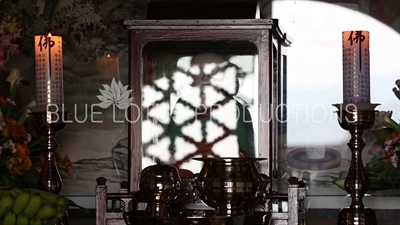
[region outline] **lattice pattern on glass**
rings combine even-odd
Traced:
[[[206,52],[190,56],[178,57],[171,67],[163,71],[151,82],[146,83],[143,87],[143,99],[142,103],[143,113],[142,131],[143,153],[143,168],[154,163],[158,160],[175,166],[182,169],[187,169],[197,173],[201,168],[202,162],[189,160],[194,157],[255,157],[254,138],[254,132],[252,118],[254,82],[254,62],[257,56],[251,55],[239,55],[227,57],[210,52]],[[157,62],[156,66],[165,68],[165,63]],[[162,71],[156,68],[156,73]]]

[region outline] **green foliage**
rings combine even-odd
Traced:
[[[380,155],[376,155],[372,157],[367,166],[367,170],[370,180],[372,181],[376,180],[377,181],[385,181],[392,184],[396,184],[400,185],[400,169],[398,168],[393,167],[391,163]]]

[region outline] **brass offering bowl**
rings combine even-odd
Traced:
[[[191,181],[193,187],[199,195],[204,203],[213,208],[215,208],[215,213],[217,216],[234,215],[243,215],[250,212],[250,208],[256,204],[264,196],[266,196],[269,188],[269,178],[267,175],[259,173],[257,168],[255,162],[265,160],[265,158],[193,158],[196,160],[203,161],[204,163],[200,173],[195,175]]]
[[[158,162],[156,165],[149,166],[142,170],[140,178],[139,186],[140,190],[134,193],[133,192],[133,197],[142,202],[147,203],[146,212],[147,216],[152,217],[163,217],[168,216],[169,212],[170,204],[181,201],[185,197],[185,193],[181,191],[181,180],[179,176],[178,170],[174,167],[169,165],[163,165]]]

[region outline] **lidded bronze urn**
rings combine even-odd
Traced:
[[[134,198],[141,202],[147,203],[146,210],[147,216],[154,217],[167,217],[169,213],[170,205],[171,203],[175,203],[181,201],[185,195],[185,193],[181,191],[181,180],[178,171],[175,167],[168,165],[164,165],[159,162],[155,165],[149,166],[142,170],[140,178],[139,188],[141,189],[133,194]]]

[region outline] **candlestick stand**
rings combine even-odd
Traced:
[[[338,225],[377,225],[376,218],[374,211],[372,209],[364,207],[362,200],[363,196],[369,190],[369,181],[363,165],[361,154],[365,144],[362,138],[363,131],[372,127],[375,117],[375,108],[378,104],[364,104],[361,105],[351,104],[356,107],[348,107],[344,104],[339,104],[333,105],[338,108],[338,121],[340,126],[351,133],[351,138],[348,145],[352,153],[351,161],[349,170],[345,180],[345,189],[351,196],[352,201],[351,202],[350,207],[341,209],[338,217]]]
[[[59,194],[58,193],[61,191],[62,185],[62,180],[58,169],[56,164],[55,157],[55,151],[57,150],[58,144],[55,138],[57,132],[61,131],[66,127],[66,123],[64,121],[68,118],[69,112],[49,112],[44,110],[36,111],[35,110],[30,113],[34,118],[35,123],[44,134],[45,136],[44,148],[46,153],[45,154],[45,160],[42,166],[42,170],[39,178],[38,185],[40,189]]]
[[[40,107],[31,108],[31,116],[33,116],[35,125],[45,134],[44,150],[45,148],[45,160],[42,166],[42,170],[39,179],[38,184],[38,188],[40,189],[58,194],[62,188],[62,180],[56,163],[55,156],[55,151],[57,150],[58,144],[55,138],[57,132],[61,131],[68,125],[64,122],[67,120],[70,113],[65,111],[59,112],[51,112],[44,110]],[[54,225],[69,225],[69,218],[66,210],[63,218],[54,220]]]

